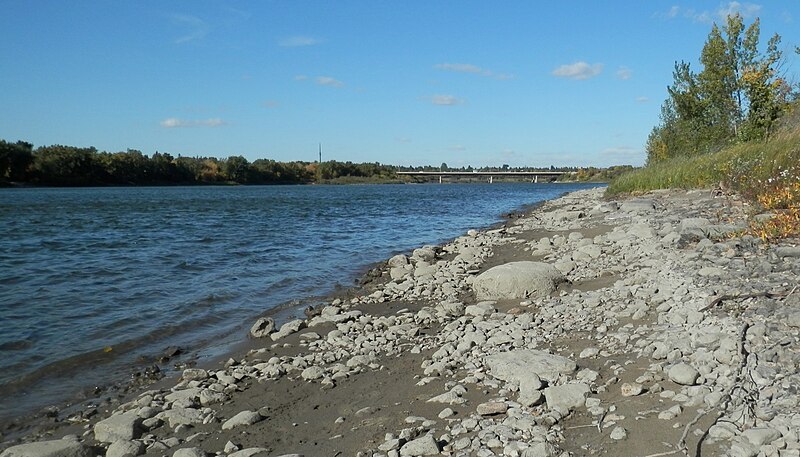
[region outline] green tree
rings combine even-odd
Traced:
[[[722,28],[714,24],[703,47],[700,57],[701,71],[695,75],[687,62],[676,63],[673,75],[673,83],[668,89],[669,96],[662,106],[659,125],[654,128],[647,140],[648,162],[655,162],[672,157],[700,154],[715,150],[731,142],[756,140],[767,137],[788,104],[790,92],[788,85],[779,77],[777,69],[782,57],[779,47],[780,36],[776,34],[769,40],[765,53],[759,52],[760,20],[756,20],[746,29],[741,15],[735,14],[727,17]]]
[[[243,184],[249,182],[250,174],[250,162],[242,156],[231,156],[223,163],[222,172],[226,179]]]
[[[0,180],[8,179],[10,181],[22,181],[26,179],[28,173],[28,169],[33,161],[32,144],[21,141],[14,143],[10,143],[0,139]]]

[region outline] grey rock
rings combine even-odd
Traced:
[[[250,331],[250,335],[256,338],[262,338],[268,336],[275,331],[276,325],[274,319],[267,317],[262,317],[257,320],[252,327]]]
[[[407,255],[399,254],[394,256],[387,261],[387,265],[392,268],[402,268],[407,265],[409,262]]]
[[[400,448],[400,456],[421,456],[438,455],[441,451],[437,442],[433,436],[429,435],[425,435],[407,443]]]
[[[108,448],[105,455],[107,457],[135,457],[144,453],[145,449],[144,444],[138,441],[122,440],[118,440],[111,444]]]
[[[535,374],[539,377],[549,382],[554,382],[560,374],[572,374],[577,368],[576,363],[570,359],[543,351],[521,349],[487,356],[484,360],[484,364],[488,367],[495,378],[514,383],[521,386],[531,379],[531,374]]]
[[[695,385],[696,382],[699,376],[699,371],[692,367],[692,366],[685,363],[679,363],[674,365],[669,369],[668,374],[669,378],[675,383],[683,385]]]
[[[544,394],[547,404],[550,409],[569,410],[584,406],[588,395],[590,391],[589,385],[584,383],[573,383],[550,387],[544,389]]]
[[[253,447],[255,448],[249,448],[243,449],[232,453],[227,457],[252,457],[260,454],[264,454],[266,455],[270,450],[265,448]]]
[[[203,419],[203,415],[198,409],[192,408],[173,408],[159,414],[160,418],[168,421],[171,428],[175,428],[181,425],[192,425],[202,423]]]
[[[559,452],[556,447],[549,443],[545,442],[534,442],[531,446],[524,450],[520,453],[520,457],[554,457],[559,454]]]
[[[195,368],[188,368],[183,371],[182,375],[182,379],[186,381],[201,380],[206,380],[209,376],[207,371],[203,369]]]
[[[620,389],[621,391],[621,395],[624,397],[639,396],[643,391],[643,387],[641,384],[633,382],[635,383],[623,383]]]
[[[478,405],[476,409],[477,413],[482,416],[488,416],[501,414],[505,414],[508,409],[508,405],[504,402],[498,402],[485,402]]]
[[[277,332],[270,334],[270,338],[274,341],[276,341],[282,338],[297,332],[302,329],[306,327],[304,320],[296,319],[283,324]]]
[[[627,432],[625,428],[618,426],[611,431],[610,438],[614,440],[623,440],[627,438]]]
[[[206,457],[206,452],[201,449],[196,447],[190,448],[184,448],[176,450],[173,454],[173,457]]]
[[[555,267],[546,263],[527,261],[519,261],[493,267],[474,278],[473,288],[479,300],[496,299],[521,299],[531,297],[545,297],[554,291],[559,283],[565,281],[563,274]]]
[[[142,418],[134,411],[124,413],[116,414],[95,424],[94,429],[95,439],[100,442],[111,443],[121,440],[132,440],[140,437],[142,432]]]
[[[307,368],[302,371],[301,376],[304,380],[314,380],[322,378],[325,372],[324,368],[317,366],[312,366]]]
[[[775,248],[775,254],[779,257],[787,257],[796,258],[800,257],[800,246],[795,247],[791,246],[780,246]]]
[[[236,427],[244,426],[248,426],[256,423],[264,419],[258,412],[254,411],[245,410],[240,412],[222,424],[222,430],[228,430],[232,429]]]
[[[623,202],[619,209],[624,212],[639,213],[647,213],[653,211],[655,208],[655,204],[653,200],[649,199],[631,199]]]
[[[765,427],[757,427],[751,429],[745,430],[742,434],[750,443],[756,446],[760,446],[771,443],[781,437],[781,433],[779,431]]]
[[[89,448],[76,440],[61,439],[59,440],[53,440],[22,444],[10,447],[1,453],[0,457],[90,457],[92,453]]]

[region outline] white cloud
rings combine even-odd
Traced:
[[[297,81],[304,81],[308,79],[309,78],[305,75],[295,75],[293,79]]]
[[[552,72],[554,76],[577,80],[586,80],[594,77],[598,75],[602,72],[604,66],[600,63],[598,63],[591,65],[583,61],[579,61],[572,64],[561,65]]]
[[[647,103],[651,100],[648,97],[644,96],[638,96],[640,97],[636,97],[635,101],[638,103]]]
[[[471,64],[455,64],[445,63],[435,65],[434,67],[441,70],[448,71],[468,73],[474,73],[479,74],[483,72],[481,68]]]
[[[262,103],[262,107],[269,108],[276,108],[280,106],[280,102],[276,100],[267,100]]]
[[[412,142],[411,138],[407,137],[399,137],[395,138],[395,141],[399,143],[410,143]]]
[[[720,8],[717,12],[718,16],[723,19],[738,13],[742,15],[742,17],[747,18],[755,17],[760,12],[762,5],[747,3],[741,3],[737,1],[728,2],[728,5]]]
[[[279,46],[284,47],[299,47],[312,46],[321,43],[321,41],[315,38],[307,36],[293,36],[282,39],[278,42]]]
[[[465,102],[461,99],[451,95],[433,95],[430,99],[432,104],[442,106],[452,106],[462,104]]]
[[[623,80],[627,80],[631,78],[632,76],[632,70],[626,67],[622,66],[617,70],[616,75],[617,78]]]
[[[189,30],[185,34],[175,40],[176,45],[202,39],[209,33],[210,29],[209,25],[203,20],[198,17],[191,15],[175,14],[170,17],[174,23]]]
[[[729,16],[739,14],[746,19],[759,15],[763,5],[745,2],[732,1],[719,7],[716,11],[711,11],[705,10],[701,11],[690,8],[682,8],[679,6],[672,6],[668,12],[657,12],[654,16],[666,19],[673,19],[680,16],[691,20],[695,22],[710,23],[716,20],[724,21]]]
[[[453,145],[448,147],[447,149],[451,151],[460,152],[465,151],[466,149],[466,147],[462,145],[458,144],[457,145]]]
[[[219,118],[212,118],[201,120],[188,120],[176,118],[168,118],[160,121],[160,126],[164,128],[174,128],[197,127],[219,127],[227,124],[225,121]]]
[[[490,70],[481,68],[481,67],[471,64],[457,63],[445,63],[434,65],[434,68],[445,71],[475,74],[496,79],[503,80],[512,79],[514,76],[510,74],[500,73],[496,73]]]
[[[344,83],[331,77],[327,76],[318,76],[315,80],[317,84],[332,87],[339,88],[344,86]]]

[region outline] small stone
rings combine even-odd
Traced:
[[[611,431],[610,438],[614,440],[623,440],[627,438],[627,432],[625,428],[618,426]]]
[[[627,397],[636,396],[640,395],[643,391],[643,386],[638,383],[623,383],[621,387],[621,392],[622,396]]]
[[[451,408],[444,408],[437,416],[441,419],[449,418],[456,414],[455,413]]]
[[[255,338],[262,338],[268,336],[275,331],[275,322],[273,318],[267,317],[263,317],[258,319],[252,327],[250,331],[250,335]]]
[[[407,443],[400,448],[400,456],[421,456],[438,455],[441,451],[437,442],[433,436],[429,435],[425,435]]]
[[[135,457],[143,454],[145,449],[143,443],[137,441],[123,440],[118,440],[111,444],[106,451],[106,457]]]
[[[207,454],[200,448],[193,447],[191,448],[185,448],[176,450],[173,454],[173,457],[205,457]]]
[[[266,455],[269,451],[269,450],[265,448],[253,447],[255,448],[248,448],[233,452],[227,457],[252,457],[257,455],[262,454]]]
[[[95,424],[94,429],[95,439],[100,442],[111,443],[121,440],[131,440],[139,438],[142,432],[142,420],[135,411],[125,413],[112,415],[112,416]]]
[[[477,405],[477,413],[482,416],[488,416],[502,414],[506,413],[508,409],[508,405],[504,402],[487,402]]]
[[[590,347],[585,349],[579,354],[579,358],[591,358],[597,356],[600,352],[598,348],[594,347]]]
[[[229,430],[241,426],[246,426],[251,425],[263,420],[263,416],[261,416],[258,412],[245,410],[237,414],[222,424],[222,430]]]

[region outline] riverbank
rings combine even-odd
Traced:
[[[39,441],[70,435],[65,439],[9,449],[4,455],[41,455],[43,448],[60,450],[53,455],[234,455],[473,455],[544,456],[567,455],[668,455],[701,449],[704,455],[800,455],[798,400],[800,296],[794,289],[800,269],[800,248],[786,243],[767,247],[752,237],[736,237],[748,213],[736,197],[714,198],[709,191],[662,191],[632,200],[604,201],[600,189],[571,192],[497,228],[465,235],[443,246],[419,248],[409,256],[394,256],[354,294],[332,301],[315,316],[289,322],[274,333],[267,327],[245,352],[217,366],[186,370],[178,384],[163,384],[113,407],[87,410],[50,435],[30,438]]]

